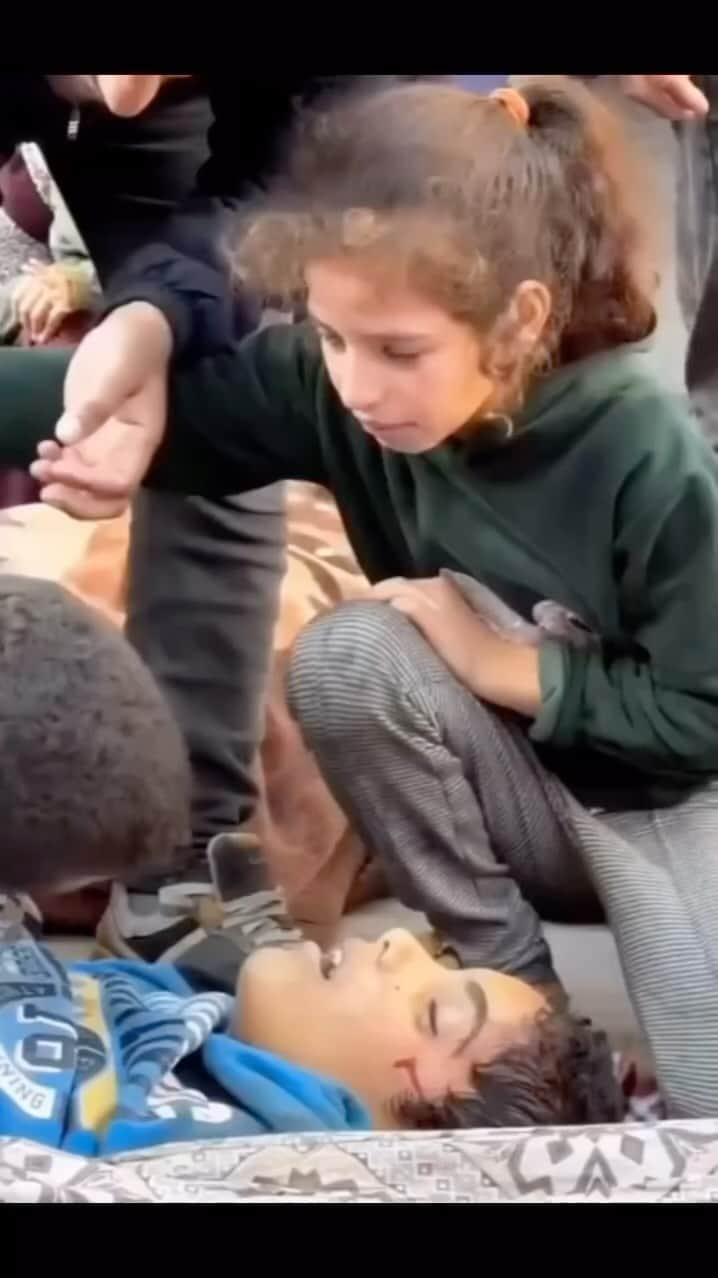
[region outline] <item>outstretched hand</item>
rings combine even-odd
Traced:
[[[122,513],[140,485],[164,434],[166,414],[168,361],[171,351],[171,334],[165,319],[157,309],[140,302],[119,308],[83,339],[69,366],[64,389],[65,412],[58,423],[55,439],[42,442],[30,471],[41,487],[41,500],[81,519],[109,519]]]
[[[142,391],[127,400],[119,413],[108,418],[91,434],[77,443],[64,445],[55,440],[44,441],[38,445],[38,458],[30,467],[31,474],[41,486],[40,497],[42,501],[80,519],[99,520],[113,518],[123,513],[142,482],[162,437],[166,406],[166,376],[162,374],[151,379]]]

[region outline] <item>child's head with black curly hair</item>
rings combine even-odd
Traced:
[[[45,580],[0,575],[0,809],[3,825],[0,841],[0,892],[63,891],[97,879],[125,879],[147,870],[168,868],[189,838],[189,769],[182,737],[168,706],[149,671],[119,631],[61,587]]]

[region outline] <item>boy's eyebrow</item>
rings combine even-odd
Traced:
[[[485,1025],[488,1015],[488,1007],[487,1000],[482,987],[475,981],[467,980],[465,984],[465,990],[474,1007],[474,1022],[468,1034],[460,1043],[452,1055],[456,1057],[462,1055],[470,1044],[478,1035]]]

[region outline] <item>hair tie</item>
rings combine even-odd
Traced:
[[[511,87],[505,87],[494,90],[489,94],[490,99],[498,102],[521,128],[527,128],[530,118],[530,107],[525,97],[517,90]]]

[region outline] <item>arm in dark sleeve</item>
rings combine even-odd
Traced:
[[[173,246],[169,241],[153,242],[131,255],[108,286],[103,316],[123,305],[140,300],[151,304],[163,313],[172,330],[174,355],[177,360],[194,360],[216,351],[229,350],[234,342],[238,325],[228,264],[220,267]],[[245,328],[252,328],[258,317],[258,309],[247,303]],[[210,233],[211,218],[204,218],[196,231]]]
[[[214,117],[208,135],[210,156],[198,173],[195,191],[167,221],[161,236],[131,255],[109,285],[105,313],[127,302],[143,300],[161,309],[173,330],[175,357],[193,359],[229,347],[238,335],[254,327],[259,317],[258,300],[239,297],[231,282],[229,263],[224,259],[222,241],[238,202],[280,167],[295,110],[324,97],[336,98],[360,85],[369,88],[413,76],[235,76],[219,75],[205,77]]]
[[[255,327],[259,317],[259,305],[251,299],[239,298],[232,285],[229,262],[224,257],[223,240],[239,201],[265,173],[272,170],[277,161],[280,138],[286,131],[292,115],[292,82],[222,75],[204,77],[214,119],[208,133],[209,157],[198,172],[194,190],[165,222],[155,239],[130,255],[108,285],[105,314],[128,302],[143,300],[161,309],[173,330],[175,358],[196,359],[223,349],[229,349],[238,335]]]
[[[718,771],[718,658],[715,638],[718,633],[718,480],[715,467],[703,454],[703,441],[684,437],[657,462],[650,458],[628,488],[614,550],[622,610],[636,653],[613,655],[606,647],[581,650],[550,641],[541,652],[541,679],[545,704],[531,731],[533,739],[562,748],[590,748],[626,760],[656,775],[694,776],[697,782]]]

